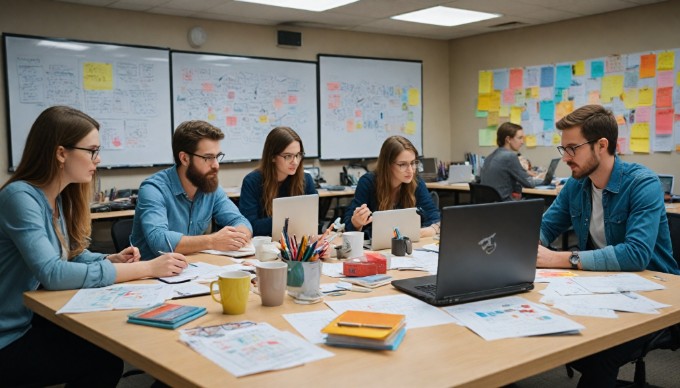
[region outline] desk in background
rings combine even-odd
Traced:
[[[444,182],[428,182],[426,185],[428,189],[440,192],[450,192],[454,194],[454,204],[456,205],[460,204],[460,193],[469,193],[470,189],[468,183],[452,183],[452,184]],[[546,206],[550,205],[558,193],[556,189],[547,189],[523,188],[522,193],[527,197],[533,197],[542,198],[546,201]]]
[[[335,356],[298,367],[237,378],[178,341],[178,332],[126,323],[127,310],[79,314],[55,315],[55,311],[60,308],[74,295],[75,291],[33,291],[24,294],[24,301],[27,307],[68,330],[104,348],[172,386],[195,386],[300,387],[324,381],[326,385],[340,386],[351,372],[354,381],[373,382],[383,386],[500,386],[517,381],[680,322],[680,276],[660,274],[665,280],[666,290],[644,293],[658,302],[671,304],[657,315],[620,313],[616,320],[581,317],[569,317],[587,327],[579,335],[543,336],[486,341],[464,327],[451,324],[409,330],[400,348],[393,352],[327,347]],[[281,314],[314,311],[328,308],[325,304],[297,305],[288,296],[281,307],[262,307],[258,295],[250,293],[246,313],[238,316],[222,315],[220,305],[207,296],[173,301],[183,304],[207,307],[209,313],[185,326],[213,325],[231,321],[249,320],[269,323],[277,328],[297,334],[296,330],[283,318]],[[368,294],[351,293],[338,297],[326,297],[330,300],[350,299],[399,294],[389,284]],[[189,256],[190,260],[223,265],[232,263],[227,257],[199,254]],[[544,289],[544,284],[537,284],[537,290],[518,295],[536,302],[541,298],[538,290]],[[419,272],[389,271],[396,278],[420,276]],[[649,278],[655,272],[645,271],[639,275]],[[338,280],[322,277],[322,284]],[[583,273],[583,275],[599,275],[603,273]],[[433,241],[425,238],[420,244]],[[493,354],[493,362],[488,361]]]

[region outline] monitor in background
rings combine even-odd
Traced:
[[[670,194],[672,195],[674,191],[674,175],[658,174],[659,179],[660,179],[663,191],[666,194]]]
[[[420,237],[420,231],[421,219],[417,212],[417,208],[408,208],[404,209],[398,209],[381,211],[377,211],[372,214],[371,250],[376,250],[391,248],[391,240],[393,236],[394,227],[398,227],[400,232],[403,236],[409,237],[413,241],[419,241]]]
[[[437,162],[436,158],[421,158],[421,166],[419,169],[419,175],[423,181],[428,182],[437,182]]]
[[[551,160],[551,161],[543,180],[538,182],[535,188],[553,188],[552,181],[554,179],[554,175],[557,168],[561,159],[562,158],[555,158]]]
[[[285,223],[285,219],[289,218],[288,231],[289,236],[297,235],[299,239],[304,235],[314,235],[318,234],[319,224],[319,197],[317,193],[310,195],[306,195],[276,198],[273,201],[272,236],[273,241],[279,241]]]
[[[449,166],[449,172],[447,182],[450,183],[466,183],[472,181],[472,166],[468,164],[456,165],[453,164]]]

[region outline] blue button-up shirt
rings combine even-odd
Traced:
[[[623,162],[617,156],[607,186],[603,189],[602,200],[605,236],[607,245],[602,249],[587,250],[592,206],[591,194],[592,182],[588,177],[580,179],[569,179],[553,203],[544,215],[541,226],[541,243],[546,246],[571,226],[577,235],[581,261],[583,269],[599,271],[641,271],[646,269],[668,273],[679,274],[678,266],[673,257],[667,218],[660,181],[654,172],[641,165]]]
[[[139,248],[142,259],[147,260],[158,256],[158,251],[173,251],[183,235],[194,236],[204,234],[210,225],[213,218],[219,227],[244,225],[252,232],[252,227],[246,218],[242,216],[235,205],[221,188],[212,193],[197,192],[191,201],[181,184],[176,167],[173,166],[157,173],[146,179],[140,186],[138,201],[136,207],[132,234],[131,239],[133,244]]]

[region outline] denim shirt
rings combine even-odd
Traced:
[[[192,202],[182,186],[175,165],[157,173],[148,178],[141,184],[135,214],[131,239],[133,244],[138,247],[143,260],[151,259],[159,255],[159,251],[173,251],[183,236],[194,236],[204,234],[211,224],[213,218],[219,227],[244,225],[252,232],[252,227],[246,218],[242,216],[235,205],[220,187],[213,193],[205,193],[197,190]]]
[[[355,208],[359,207],[363,204],[366,204],[370,211],[374,212],[378,210],[378,200],[376,190],[376,176],[374,172],[369,172],[361,176],[356,188],[354,197],[352,201],[345,211],[344,215],[345,231],[355,231],[356,229],[351,221],[352,216]],[[440,213],[438,209],[435,205],[424,181],[418,177],[414,177],[418,183],[415,192],[416,207],[418,208],[421,218],[421,227],[427,227],[440,221]],[[370,238],[372,231],[372,224],[369,224],[363,227],[366,238]]]
[[[632,163],[626,163],[616,157],[611,175],[602,195],[604,227],[607,246],[601,249],[587,250],[592,202],[591,197],[592,181],[588,177],[580,179],[569,179],[553,203],[543,217],[540,236],[541,244],[546,246],[571,226],[577,235],[581,261],[583,269],[598,271],[642,271],[646,269],[680,275],[677,264],[673,258],[668,223],[660,181],[655,173],[643,166]]]

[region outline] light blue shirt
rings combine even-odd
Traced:
[[[114,283],[116,274],[114,265],[103,255],[86,250],[69,261],[62,259],[63,251],[52,222],[52,209],[43,191],[23,181],[10,183],[0,193],[0,253],[0,341],[0,349],[5,347],[22,336],[29,330],[33,312],[24,306],[22,293],[37,289],[41,284],[45,289],[54,290],[89,288],[107,286]],[[64,219],[60,197],[58,203],[60,221]],[[61,221],[60,228],[63,236],[68,239],[65,226]]]
[[[131,239],[133,244],[139,248],[142,259],[147,260],[158,256],[159,251],[173,251],[183,236],[194,236],[204,234],[210,225],[213,218],[219,227],[230,226],[236,227],[242,225],[252,231],[251,225],[221,188],[212,193],[197,192],[191,201],[181,184],[175,165],[157,173],[148,178],[141,184],[136,207]]]
[[[626,163],[616,157],[613,169],[607,185],[603,190],[602,201],[605,235],[607,246],[600,249],[588,250],[589,229],[592,209],[591,192],[592,181],[588,177],[580,179],[569,179],[551,206],[543,216],[540,239],[542,244],[546,246],[571,226],[577,235],[581,261],[583,269],[598,271],[642,271],[646,269],[680,275],[677,264],[673,258],[668,223],[660,181],[654,172],[638,164]]]

